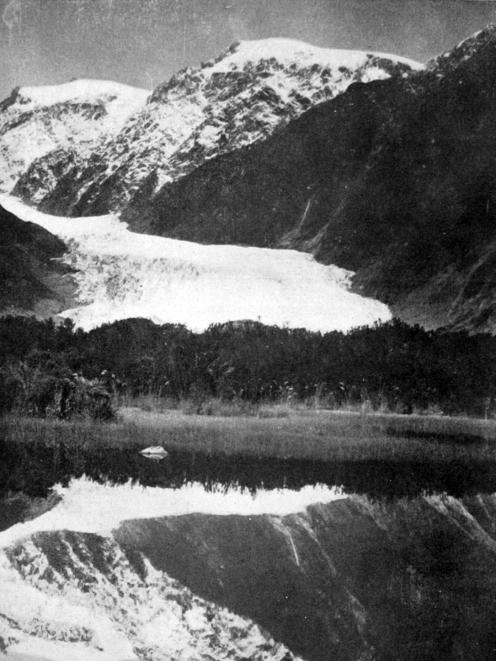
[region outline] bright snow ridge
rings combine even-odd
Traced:
[[[19,88],[18,97],[24,110],[32,110],[36,108],[51,106],[62,103],[100,103],[105,105],[108,117],[123,123],[131,115],[144,106],[150,92],[147,90],[130,86],[112,81],[107,81],[87,79],[80,79],[56,85],[38,86],[28,86]]]
[[[63,312],[63,316],[71,317],[81,328],[88,329],[120,319],[142,317],[161,323],[181,323],[196,331],[202,331],[211,324],[240,320],[257,320],[265,324],[320,331],[343,330],[390,319],[390,311],[383,303],[349,292],[350,272],[337,267],[319,264],[308,254],[292,250],[280,250],[221,245],[206,245],[131,232],[114,215],[79,218],[65,218],[46,215],[9,196],[0,195],[0,204],[23,220],[37,223],[62,239],[70,246],[65,261],[77,270],[79,306]]]
[[[68,487],[56,486],[55,490],[62,496],[62,500],[51,510],[33,520],[17,524],[0,533],[0,548],[5,548],[38,532],[65,530],[109,536],[123,521],[183,515],[194,513],[223,516],[232,515],[250,516],[263,514],[281,516],[304,511],[311,504],[326,503],[345,497],[339,489],[320,485],[307,485],[300,490],[280,489],[269,490],[259,489],[254,495],[249,491],[234,487],[227,489],[221,486],[217,489],[208,490],[200,483],[187,484],[178,489],[153,487],[134,486],[129,482],[123,485],[100,484],[84,477],[72,480]]]
[[[249,40],[241,41],[229,49],[233,52],[212,66],[214,71],[223,71],[229,68],[242,66],[246,63],[275,58],[280,64],[288,64],[297,63],[301,66],[319,64],[324,67],[334,68],[342,66],[352,69],[361,67],[371,58],[380,58],[407,65],[414,70],[420,70],[424,68],[423,64],[413,60],[393,54],[343,49],[334,49],[317,47],[298,40],[283,38],[269,38],[260,40]]]

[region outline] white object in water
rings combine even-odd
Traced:
[[[142,450],[141,453],[142,454],[146,456],[163,458],[167,456],[168,452],[161,446],[151,446]]]

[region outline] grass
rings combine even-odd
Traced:
[[[176,410],[148,412],[139,408],[125,407],[119,410],[118,421],[113,423],[98,423],[87,421],[71,422],[9,416],[0,421],[0,436],[11,442],[42,442],[49,445],[60,442],[76,446],[96,446],[115,447],[161,445],[170,449],[201,452],[210,454],[223,453],[230,455],[303,459],[319,461],[359,461],[378,460],[392,462],[465,462],[496,461],[496,421],[438,416],[379,414],[342,411],[291,410],[288,414],[258,417],[250,416],[226,417],[189,414]]]
[[[151,413],[166,413],[174,411],[189,415],[196,415],[226,417],[287,417],[296,410],[303,410],[316,407],[310,405],[310,401],[293,403],[283,400],[277,403],[254,403],[240,398],[229,401],[213,397],[200,398],[196,400],[190,397],[182,398],[178,400],[149,394],[130,397],[122,397],[120,403],[121,408],[136,408]]]

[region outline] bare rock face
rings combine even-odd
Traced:
[[[236,43],[213,61],[181,71],[155,89],[145,104],[143,90],[116,89],[109,98],[109,83],[88,82],[87,92],[81,85],[62,94],[61,86],[52,89],[52,98],[65,97],[58,103],[43,106],[35,102],[40,93],[36,88],[20,88],[5,102],[0,117],[0,150],[9,166],[9,182],[15,183],[15,193],[51,212],[66,215],[92,215],[122,210],[146,179],[153,177],[153,190],[190,172],[209,159],[263,139],[310,108],[343,92],[351,83],[404,75],[421,66],[413,61],[390,55],[316,48],[301,42],[281,39]],[[29,135],[36,146],[29,155],[14,149],[15,143]],[[55,129],[64,136],[54,140]],[[49,93],[42,92],[43,99],[48,103]]]
[[[190,516],[124,523],[115,534],[120,543],[140,550],[154,565],[185,584],[196,593],[254,619],[303,658],[319,660],[407,659],[483,657],[494,641],[492,626],[496,613],[491,595],[496,546],[494,537],[496,508],[493,496],[481,496],[459,500],[448,496],[430,496],[411,499],[371,500],[361,495],[327,504],[310,506],[305,512],[286,516],[240,517]],[[478,609],[479,597],[485,606]]]
[[[492,333],[496,330],[493,266],[496,252],[495,124],[496,98],[496,29],[490,26],[429,63],[425,68],[392,56],[317,49],[298,42],[274,40],[236,44],[214,61],[181,72],[159,87],[128,116],[117,113],[121,127],[85,151],[73,142],[39,154],[16,169],[16,192],[51,212],[85,216],[121,210],[121,218],[137,231],[198,242],[293,248],[312,253],[319,261],[356,272],[352,285],[357,293],[378,299],[404,320],[431,328],[442,327]],[[41,116],[25,99],[37,96],[21,87],[3,104],[4,132],[0,142],[1,153],[18,154],[10,146],[19,118]],[[111,113],[107,101],[99,112],[80,99],[71,102],[77,117],[96,123]],[[56,113],[68,104],[59,98]],[[55,105],[42,120],[50,122]],[[25,124],[35,130],[34,118]]]

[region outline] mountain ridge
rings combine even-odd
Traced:
[[[49,164],[44,175],[46,181],[38,180],[37,189],[50,186],[51,176],[61,176],[56,167],[50,164],[56,154],[63,158],[85,159],[99,143],[118,131],[129,115],[134,113],[147,99],[149,92],[111,81],[78,79],[61,85],[30,87],[17,87],[0,105],[0,189],[9,193],[17,184],[19,179],[31,166],[36,165],[34,177],[43,177],[40,162],[47,157]],[[39,202],[39,195],[33,194],[31,202]]]
[[[493,226],[496,220],[495,143],[496,81],[496,26],[489,26],[423,66],[389,60],[385,63],[373,54],[317,49],[295,41],[275,40],[236,43],[212,61],[182,71],[154,89],[142,110],[127,122],[124,129],[87,158],[56,150],[37,162],[19,179],[14,192],[49,212],[84,215],[99,214],[123,205],[122,218],[134,231],[199,242],[293,249],[312,253],[318,261],[354,271],[353,291],[383,301],[399,318],[431,328],[442,326],[488,332],[496,331],[496,306],[492,299],[496,242]],[[346,68],[338,55],[354,65]]]
[[[284,39],[268,39],[234,43],[216,58],[197,67],[187,67],[156,87],[140,110],[131,116],[118,132],[81,158],[78,153],[61,153],[59,158],[35,159],[19,178],[12,192],[48,212],[63,215],[95,215],[118,211],[128,202],[150,173],[154,174],[157,187],[183,176],[212,157],[264,139],[312,106],[340,94],[353,82],[407,75],[423,65],[398,56],[313,47],[303,42]],[[54,178],[49,175],[57,167],[60,176]]]
[[[121,217],[133,227],[135,222],[154,233],[200,241],[288,247],[311,252],[318,260],[355,271],[354,290],[386,302],[401,318],[430,327],[446,326],[493,332],[496,328],[496,310],[492,300],[492,265],[496,248],[494,231],[496,183],[493,178],[496,128],[492,119],[496,110],[496,29],[491,26],[455,49],[452,61],[449,54],[413,75],[353,84],[336,98],[311,109],[266,140],[212,160],[151,196],[145,190],[137,193]]]

